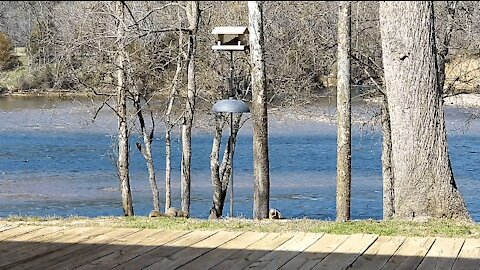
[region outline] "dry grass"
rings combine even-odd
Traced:
[[[239,231],[278,232],[323,232],[333,234],[349,234],[362,233],[392,236],[411,236],[428,237],[432,236],[451,237],[480,238],[480,225],[474,223],[458,222],[450,220],[432,220],[420,222],[404,221],[386,221],[362,220],[347,222],[338,222],[307,219],[261,220],[243,219],[239,218],[231,219],[210,220],[177,218],[119,217],[103,217],[95,218],[73,217],[66,218],[52,217],[48,218],[38,217],[11,217],[4,219],[0,219],[0,223],[51,226],[76,226],[146,228],[182,230],[216,230]]]

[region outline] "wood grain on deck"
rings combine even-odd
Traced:
[[[394,237],[366,234],[340,235],[296,232],[282,233],[211,231],[187,231],[115,228],[34,226],[0,224],[0,269],[177,269],[330,269],[419,269],[480,269],[480,239],[429,237]]]

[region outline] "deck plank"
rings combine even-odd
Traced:
[[[463,245],[458,257],[453,266],[452,270],[476,270],[480,269],[480,239],[466,239]]]
[[[369,248],[378,236],[369,234],[353,234],[346,240],[341,244],[337,248],[318,264],[312,269],[327,269],[331,270],[338,269],[346,269],[350,265]]]
[[[369,269],[373,270],[382,268],[390,258],[398,249],[403,243],[405,241],[405,237],[399,237],[379,236],[375,242],[359,257],[355,261],[348,269]]]
[[[167,257],[186,248],[214,235],[217,231],[191,231],[174,240],[157,246],[137,256],[130,260],[118,265],[111,269],[138,269],[146,267],[156,262],[164,257]]]
[[[242,232],[235,232],[221,231],[204,240],[203,240],[167,257],[159,258],[160,260],[153,264],[147,267],[146,269],[157,269],[161,268],[168,269],[175,269],[197,258],[206,253],[231,240],[239,236]]]
[[[79,269],[88,269],[89,266],[81,267],[94,261],[93,267],[100,261],[103,262],[99,264],[95,267],[100,267],[105,261],[100,260],[104,257],[116,252],[121,252],[122,249],[130,246],[134,246],[139,243],[143,239],[149,237],[154,234],[160,232],[157,230],[138,230],[134,232],[123,237],[117,238],[107,244],[97,248],[88,250],[88,251],[83,253],[81,257],[77,257],[68,261],[69,267]],[[101,269],[106,269],[106,267],[104,268]]]
[[[1,224],[0,227],[0,233],[17,227],[20,225],[12,224]]]
[[[10,226],[0,224],[0,269],[84,269],[137,269],[146,267],[150,269],[246,269],[370,269],[415,269],[419,270],[432,269],[480,269],[480,239],[417,237],[390,237],[365,234],[343,235],[336,235],[317,233],[271,233],[212,231],[185,231],[88,227],[33,226],[18,225]]]
[[[331,253],[349,237],[346,235],[341,235],[323,234],[322,237],[308,248],[281,267],[281,269],[299,269],[304,270],[311,269]]]
[[[87,227],[83,228],[79,228],[80,230],[54,241],[55,249],[50,252],[16,267],[14,269],[35,269],[39,270],[50,269],[55,269],[54,265],[58,265],[57,270],[66,261],[79,256],[88,250],[96,248],[106,244],[113,238],[120,237],[125,233],[122,229],[106,228],[90,228]]]
[[[433,244],[436,238],[428,237],[426,238],[414,237],[411,238],[407,238],[400,248],[397,251],[388,261],[383,267],[382,269],[388,269],[407,270],[416,269],[419,265]]]
[[[141,239],[134,245],[126,243],[126,245],[120,247],[113,252],[107,255],[92,261],[79,268],[81,269],[109,269],[117,266],[132,259],[153,249],[161,245],[174,240],[188,233],[190,231],[170,231],[152,230],[154,233]]]
[[[192,261],[186,264],[179,268],[179,270],[187,270],[208,269],[218,264],[244,249],[246,249],[251,245],[263,238],[267,235],[267,233],[255,232],[245,232],[236,238],[221,245],[216,249],[211,251]]]
[[[51,243],[59,238],[61,238],[70,231],[74,231],[76,229],[65,227],[46,227],[35,231],[31,234],[24,234],[20,237],[8,241],[4,241],[0,246],[1,253],[0,258],[0,267],[8,266],[10,268],[19,263],[33,259],[43,254],[51,252],[55,249],[55,245]]]
[[[122,239],[140,230],[141,229],[125,228],[116,228],[106,233],[98,236],[79,244],[84,246],[84,249],[81,250],[81,252],[76,252],[75,255],[65,259],[61,262],[48,266],[58,269],[70,269],[78,265],[77,262],[83,262],[91,258],[90,255],[105,246],[119,239]]]
[[[28,269],[41,268],[48,263],[52,266],[56,260],[57,261],[64,256],[69,249],[68,247],[107,232],[110,230],[105,228],[100,228],[94,229],[86,227],[79,227],[75,228],[72,228],[72,230],[64,230],[65,235],[59,238],[55,239],[45,245],[51,246],[50,252],[36,258],[33,258],[20,264],[13,266],[12,269]]]
[[[27,234],[33,232],[33,231],[41,229],[43,227],[37,226],[20,226],[4,231],[3,230],[0,234],[0,241],[4,241],[5,240],[14,238],[24,234]]]
[[[242,269],[250,265],[263,256],[276,248],[294,236],[294,233],[269,233],[268,235],[251,245],[246,249],[236,253],[230,257],[218,264],[211,268],[221,270],[226,269],[233,270],[238,269]]]
[[[21,234],[22,235],[17,235],[1,242],[0,247],[0,253],[4,260],[0,260],[0,266],[4,265],[5,259],[8,259],[11,253],[15,252],[15,250],[25,248],[26,243],[31,244],[41,242],[43,238],[55,236],[59,232],[66,228],[54,227],[43,227],[36,230]]]
[[[265,255],[249,266],[249,269],[278,269],[300,253],[309,247],[320,238],[323,234],[304,233],[300,232],[295,235],[289,240]]]
[[[456,238],[436,238],[434,243],[417,269],[418,270],[450,270],[452,267],[466,239]]]

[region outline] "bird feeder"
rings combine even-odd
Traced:
[[[212,45],[212,50],[221,51],[245,51],[248,46],[248,27],[215,27],[211,33],[217,36],[216,45]]]
[[[247,27],[215,27],[212,32],[217,38],[216,44],[212,46],[212,50],[217,51],[230,51],[230,80],[229,99],[224,99],[216,102],[212,109],[216,113],[230,113],[230,140],[233,140],[233,113],[246,113],[250,112],[249,107],[243,101],[235,99],[233,86],[234,76],[234,68],[233,51],[245,51],[248,47],[248,39],[247,34],[249,33]],[[230,182],[229,184],[231,193],[230,198],[230,217],[233,217],[233,201],[234,203],[233,194],[234,196],[233,187],[233,141],[229,142],[230,161],[231,165]]]

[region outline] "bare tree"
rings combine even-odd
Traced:
[[[465,203],[455,184],[449,158],[443,108],[439,86],[438,71],[435,52],[435,42],[433,16],[433,2],[380,2],[380,27],[381,31],[386,90],[391,123],[393,172],[395,177],[394,186],[394,212],[396,218],[405,219],[413,219],[425,217],[445,217],[459,219],[470,219]]]
[[[117,1],[115,8],[115,16],[119,19],[116,23],[117,29],[117,39],[116,41],[117,47],[117,105],[116,109],[118,120],[118,155],[117,164],[118,174],[120,181],[123,211],[125,216],[133,216],[134,214],[132,197],[130,185],[129,166],[129,131],[127,123],[127,94],[125,86],[125,56],[126,52],[125,43],[125,30],[123,22],[124,18],[124,6],[121,1]]]
[[[270,185],[269,166],[268,137],[267,91],[267,86],[265,68],[264,52],[263,11],[263,3],[259,1],[248,1],[249,21],[249,37],[251,60],[252,68],[251,72],[252,76],[252,108],[253,132],[254,178],[255,176],[254,187],[254,199],[253,218],[260,219],[268,218],[269,210]]]
[[[222,114],[217,114],[215,117],[215,129],[210,160],[211,175],[213,191],[213,205],[210,211],[210,218],[218,218],[222,216],[227,191],[229,187],[232,170],[232,161],[231,159],[234,155],[236,147],[237,135],[241,125],[241,114],[236,114],[233,120],[232,131],[224,151],[223,156],[220,163],[220,152],[222,141],[222,133],[225,124],[230,121]],[[233,117],[233,114],[229,115]]]
[[[172,206],[171,185],[171,158],[172,154],[171,149],[171,132],[176,122],[172,120],[172,110],[174,106],[175,101],[178,97],[179,91],[178,83],[179,85],[179,76],[182,69],[182,57],[181,53],[183,44],[183,38],[182,31],[179,31],[179,37],[178,46],[179,52],[177,58],[175,74],[172,80],[171,88],[168,100],[168,104],[165,112],[165,116],[164,120],[165,124],[165,186],[165,213]]]
[[[182,128],[182,163],[181,180],[182,210],[185,216],[189,216],[190,208],[191,166],[191,157],[192,153],[191,146],[192,129],[195,106],[196,90],[195,67],[195,61],[198,25],[200,17],[199,1],[189,1],[186,10],[189,27],[188,39],[187,66],[187,96],[185,106],[184,116]]]
[[[337,86],[337,154],[337,188],[336,192],[337,210],[336,221],[346,221],[350,220],[351,192],[351,93],[350,89],[351,73],[350,57],[351,49],[351,1],[344,1],[340,3],[338,25],[338,57],[337,61],[338,65]]]
[[[146,110],[143,106],[148,106],[148,100],[139,93],[138,89],[134,89],[133,96],[133,102],[137,115],[139,122],[141,132],[143,139],[143,143],[144,147],[142,147],[141,143],[137,142],[136,145],[138,149],[144,158],[146,162],[149,175],[149,183],[152,191],[153,207],[153,211],[160,211],[160,203],[159,192],[156,179],[155,173],[155,169],[152,151],[152,144],[154,136],[154,132],[155,122],[152,111],[150,111],[151,128],[150,131],[147,128],[146,122],[142,113]]]

